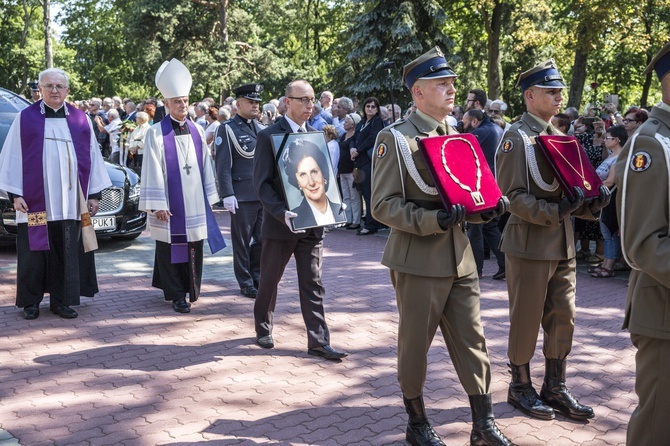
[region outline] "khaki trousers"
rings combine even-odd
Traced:
[[[438,325],[443,334],[450,356],[461,383],[468,395],[475,395],[489,393],[490,377],[490,366],[483,329],[480,319],[479,285],[476,270],[468,276],[460,278],[438,278],[418,276],[391,270],[390,277],[395,290],[399,315],[398,350],[398,380],[404,396],[409,399],[422,395],[425,382],[427,365],[427,353],[434,338]]]
[[[670,340],[658,339],[631,333],[632,342],[637,349],[636,358],[636,380],[635,389],[639,399],[638,405],[634,411],[629,422],[627,434],[627,446],[652,446],[668,444],[670,440],[670,424],[668,416],[670,412],[670,380],[667,373],[670,369]]]
[[[576,260],[533,260],[516,257],[508,254],[506,258],[506,278],[509,296],[510,332],[508,343],[508,357],[512,364],[521,365],[529,363],[535,352],[540,324],[544,331],[543,354],[550,359],[566,359],[571,349],[574,329],[575,305]]]

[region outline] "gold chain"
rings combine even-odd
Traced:
[[[452,137],[445,140],[441,148],[441,161],[446,172],[449,176],[460,188],[469,192],[476,206],[480,206],[484,204],[484,199],[479,190],[481,185],[481,180],[482,174],[480,161],[477,153],[474,147],[470,141],[461,137]],[[461,182],[451,171],[447,164],[446,160],[445,149],[448,142],[452,141],[461,141],[466,143],[472,152],[474,157],[477,169],[476,174],[476,184],[474,192],[471,187]]]

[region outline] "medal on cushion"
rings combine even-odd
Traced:
[[[468,139],[463,138],[454,137],[453,138],[445,140],[441,148],[441,158],[444,169],[451,179],[462,189],[469,192],[475,206],[481,206],[485,204],[485,201],[480,191],[482,172],[479,158],[475,149]],[[474,192],[471,187],[461,182],[452,172],[447,164],[445,152],[446,144],[450,141],[462,141],[466,143],[472,151],[474,157],[477,170],[476,171],[476,184]]]

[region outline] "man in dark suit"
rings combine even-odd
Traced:
[[[256,341],[262,348],[274,348],[274,341],[272,335],[274,309],[276,304],[278,283],[291,256],[295,257],[299,288],[300,304],[308,335],[308,354],[329,359],[339,359],[345,357],[346,353],[335,351],[330,346],[330,334],[325,320],[323,302],[325,291],[321,282],[323,245],[323,228],[314,228],[303,231],[292,231],[290,219],[298,216],[287,208],[281,177],[278,171],[275,154],[271,142],[271,136],[275,134],[302,132],[313,129],[305,127],[315,101],[313,89],[307,81],[297,80],[287,84],[285,101],[287,109],[285,116],[276,123],[259,133],[254,160],[253,183],[263,207],[261,275],[254,310]]]
[[[253,170],[253,161],[257,140],[257,134],[265,127],[256,120],[259,115],[260,94],[263,88],[261,84],[247,84],[232,90],[237,99],[238,113],[219,127],[215,141],[216,147],[216,165],[219,193],[223,200],[224,207],[231,213],[231,232],[234,272],[243,297],[256,298],[260,271],[262,206],[254,189],[252,180]]]

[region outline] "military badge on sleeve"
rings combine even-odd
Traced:
[[[222,141],[222,137],[221,136],[217,136],[215,140],[215,145],[217,146],[221,145]]]
[[[388,151],[388,149],[385,143],[381,143],[377,148],[376,153],[377,151],[377,158],[381,158],[385,157]]]
[[[513,148],[513,143],[511,139],[507,139],[503,141],[501,147],[502,152],[506,153],[510,152]]]
[[[640,151],[635,153],[634,153],[631,159],[630,164],[630,169],[635,172],[641,172],[646,170],[650,167],[651,163],[651,157],[648,152]]]

